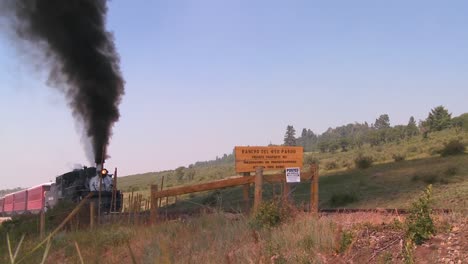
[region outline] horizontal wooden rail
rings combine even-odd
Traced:
[[[186,194],[205,191],[237,186],[254,183],[255,181],[255,176],[239,176],[235,178],[229,178],[217,181],[207,183],[203,183],[195,185],[186,186],[178,187],[173,188],[155,192],[153,198],[161,198],[166,197]],[[274,174],[272,175],[264,175],[263,178],[265,182],[273,183],[285,181],[285,174]],[[312,173],[308,172],[301,172],[301,179],[310,179]]]
[[[161,198],[171,196],[181,195],[191,193],[205,191],[237,186],[242,185],[249,184],[254,182],[255,178],[254,176],[244,176],[242,177],[234,178],[230,178],[222,180],[194,185],[188,186],[184,186],[176,188],[168,189],[160,191],[154,193],[154,198]]]

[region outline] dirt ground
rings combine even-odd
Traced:
[[[348,214],[333,214],[321,216],[330,218],[338,224],[342,230],[348,230],[353,232],[353,240],[347,250],[342,253],[324,258],[324,263],[404,263],[402,252],[404,239],[404,232],[400,225],[404,220],[404,216],[400,215],[376,213],[350,213]],[[459,216],[447,215],[439,215],[434,217],[434,221],[437,229],[437,234],[423,244],[415,247],[414,251],[415,263],[429,264],[430,263],[468,263],[468,218]]]

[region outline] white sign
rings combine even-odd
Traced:
[[[300,182],[300,168],[298,167],[295,167],[291,168],[286,168],[286,182],[290,183],[293,182]]]

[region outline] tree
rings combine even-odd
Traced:
[[[284,145],[287,146],[296,146],[296,141],[295,134],[296,132],[293,126],[292,125],[288,125],[287,128],[286,133],[284,137]]]
[[[431,111],[428,116],[428,118],[424,121],[427,126],[429,130],[429,132],[440,131],[444,129],[449,128],[451,125],[451,114],[442,106],[438,106],[431,110]]]
[[[348,151],[348,147],[350,146],[351,140],[350,142],[349,138],[341,138],[340,141],[340,146],[342,150],[342,152],[344,152]]]
[[[465,113],[457,117],[452,118],[452,126],[454,127],[459,131],[463,130],[468,131],[468,113]]]
[[[191,164],[185,172],[185,175],[187,179],[191,181],[192,180],[193,180],[196,173],[196,172],[193,165]],[[227,156],[226,153],[225,155]]]
[[[175,170],[175,177],[176,177],[178,181],[182,181],[184,177],[184,175],[185,167],[181,166],[179,167]]]
[[[381,114],[378,119],[376,119],[374,126],[377,129],[383,129],[390,128],[390,122],[388,114]]]
[[[323,153],[327,152],[327,151],[329,147],[329,142],[327,141],[322,141],[324,140],[320,141],[318,144],[318,147],[321,153]]]
[[[302,138],[306,138],[308,134],[307,129],[305,128],[303,128],[301,135]]]
[[[419,130],[416,124],[416,122],[413,116],[411,116],[408,122],[408,124],[406,128],[406,134],[408,137],[412,137],[417,135],[419,132]]]

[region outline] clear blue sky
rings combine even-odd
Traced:
[[[287,124],[293,125],[299,133],[305,127],[321,134],[326,128],[353,122],[373,122],[378,115],[388,113],[392,124],[404,124],[412,114],[418,120],[426,117],[431,108],[443,104],[454,116],[468,111],[468,1],[319,1],[142,1],[113,0],[109,4],[108,27],[114,33],[117,48],[121,56],[121,65],[126,84],[126,94],[121,106],[121,120],[116,124],[109,152],[112,157],[107,163],[111,171],[117,165],[121,175],[170,169],[231,152],[235,145],[265,145],[271,142],[281,143]],[[78,164],[89,164],[81,143],[81,134],[61,94],[46,85],[47,73],[44,65],[39,65],[20,53],[9,38],[4,24],[0,24],[0,162],[1,166],[0,189],[18,186],[28,187],[49,180]]]

